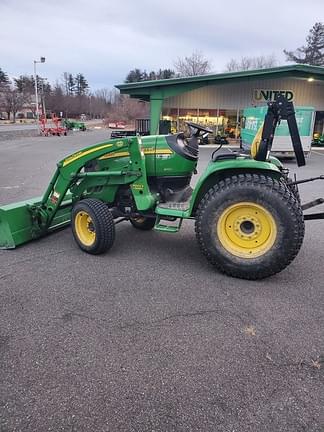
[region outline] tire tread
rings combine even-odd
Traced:
[[[81,249],[89,253],[97,255],[97,254],[101,254],[109,250],[112,246],[114,242],[115,238],[115,229],[114,220],[112,214],[106,204],[99,200],[90,198],[79,201],[75,206],[72,211],[72,228],[75,239]],[[73,224],[73,216],[78,210],[79,206],[90,208],[90,216],[95,219],[96,231],[96,241],[94,245],[90,247],[84,246],[79,240],[75,232]]]
[[[200,249],[210,263],[214,265],[218,270],[231,276],[241,278],[252,280],[260,279],[271,276],[281,271],[291,263],[298,253],[302,244],[304,235],[304,223],[302,210],[298,199],[285,183],[277,180],[271,176],[253,173],[253,174],[248,173],[229,176],[220,181],[211,188],[209,190],[202,199],[198,206],[196,217],[195,231]],[[277,259],[272,268],[266,267],[262,267],[248,273],[241,269],[233,267],[224,266],[207,248],[202,234],[203,230],[202,220],[207,207],[217,194],[223,191],[230,192],[233,187],[238,188],[248,185],[255,189],[260,190],[265,188],[271,193],[276,194],[288,209],[293,217],[293,223],[291,227],[293,239],[292,246],[288,252],[285,259]]]

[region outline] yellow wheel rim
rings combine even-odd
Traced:
[[[245,258],[255,258],[261,256],[271,249],[274,244],[277,234],[277,226],[275,220],[268,210],[258,204],[250,202],[240,202],[229,207],[223,211],[217,223],[217,232],[218,238],[223,247],[234,256]]]
[[[75,230],[78,237],[81,242],[86,246],[90,246],[94,244],[96,237],[96,235],[92,219],[88,213],[84,211],[80,211],[76,214],[75,219]]]

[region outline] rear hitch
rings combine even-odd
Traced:
[[[324,203],[324,198],[317,198],[317,199],[301,205],[301,207],[303,211],[316,206]],[[296,180],[293,182],[289,183],[289,185],[297,185],[301,184],[318,180],[324,180],[324,175],[321,175],[317,177],[307,178],[309,179]],[[324,219],[324,212],[319,212],[321,213],[304,214],[304,220],[313,220]]]
[[[324,180],[324,175],[319,175],[321,176],[306,179],[298,180],[299,181],[295,180],[295,181],[288,184],[292,185],[298,185],[304,183],[310,182],[318,180]]]
[[[302,210],[306,210],[308,209],[324,203],[324,198],[319,198],[317,199],[304,204],[301,206]],[[324,219],[324,212],[322,212],[318,213],[304,214],[304,220],[315,220]]]

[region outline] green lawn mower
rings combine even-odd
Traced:
[[[65,119],[63,121],[63,125],[69,130],[75,130],[86,131],[86,127],[84,122],[79,121],[75,120]]]
[[[313,137],[312,146],[317,146],[324,147],[324,134],[315,133]]]
[[[116,223],[127,220],[137,229],[176,233],[185,219],[194,219],[196,235],[200,249],[210,263],[220,271],[234,277],[249,279],[261,279],[281,271],[294,259],[302,245],[305,219],[323,218],[323,213],[303,215],[303,209],[309,208],[324,201],[320,199],[301,206],[297,183],[313,180],[292,181],[279,161],[269,155],[276,125],[282,118],[288,121],[298,165],[305,164],[292,103],[281,96],[269,105],[263,128],[255,138],[250,155],[220,149],[213,152],[211,160],[193,190],[190,185],[192,175],[196,172],[199,150],[199,139],[212,130],[188,121],[189,137],[182,133],[163,136],[132,137],[107,141],[79,151],[65,158],[57,164],[57,169],[43,197],[5,206],[0,209],[0,247],[9,249],[38,238],[71,223],[73,235],[79,247],[89,254],[100,254],[109,250],[114,244]]]

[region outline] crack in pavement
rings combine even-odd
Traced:
[[[205,315],[218,313],[219,315],[219,310],[213,309],[215,310],[203,310],[194,312],[182,313],[181,313],[170,315],[160,319],[151,321],[136,322],[122,326],[117,327],[122,330],[124,329],[143,326],[147,326],[155,324],[158,324],[167,321],[179,318],[189,318],[199,316],[203,316]]]
[[[45,261],[47,261],[49,257],[51,257],[64,253],[69,252],[69,250],[68,249],[64,249],[53,253],[47,253],[46,256],[33,256],[29,258],[24,259],[10,263],[7,264],[6,267],[12,267],[18,264],[20,264],[30,262],[32,261],[34,264],[35,260],[39,260],[40,262]],[[10,273],[10,275],[16,274],[15,270],[14,272]]]

